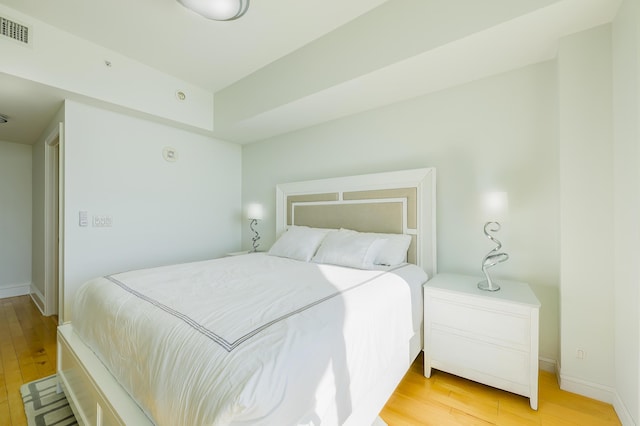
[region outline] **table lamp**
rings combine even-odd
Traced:
[[[497,233],[501,228],[500,221],[504,221],[507,215],[508,209],[508,197],[506,192],[488,192],[483,194],[481,199],[483,219],[485,220],[484,231],[485,236],[495,243],[496,247],[487,253],[482,260],[482,271],[486,279],[478,283],[478,288],[485,291],[497,291],[501,288],[496,282],[492,280],[489,274],[489,268],[490,268],[509,259],[509,255],[500,251],[503,244],[490,233]]]

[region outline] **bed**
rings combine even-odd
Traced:
[[[236,425],[343,425],[371,425],[422,347],[422,284],[435,273],[435,170],[421,169],[278,185],[276,189],[276,230],[279,237],[268,253],[259,253],[115,274],[90,280],[78,293],[73,322],[58,328],[58,378],[80,424]],[[403,261],[397,261],[397,253],[387,249],[400,240],[404,245]]]

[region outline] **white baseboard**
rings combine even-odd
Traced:
[[[613,404],[617,396],[614,388],[587,381],[577,378],[565,375],[560,372],[559,379],[560,377],[560,389],[585,396],[594,399],[611,404]]]
[[[27,283],[25,284],[13,284],[0,286],[0,299],[26,295],[30,293],[31,283]]]
[[[570,392],[611,404],[615,411],[623,426],[637,426],[626,406],[615,389],[610,387],[597,384],[566,375],[562,375],[559,363],[553,360],[544,358],[539,358],[540,369],[553,372],[555,370],[556,376],[561,389]]]
[[[44,296],[35,285],[31,284],[30,289],[30,295],[34,303],[43,315],[45,315],[44,310],[45,305],[45,301]]]
[[[614,409],[620,420],[623,426],[635,426],[636,424],[626,406],[620,398],[618,393],[616,391],[615,398],[613,404]]]
[[[557,361],[552,359],[543,357],[539,357],[539,369],[545,371],[553,373],[556,373],[557,369],[556,370],[557,362]]]

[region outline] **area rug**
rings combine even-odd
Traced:
[[[69,426],[78,424],[69,405],[64,393],[56,393],[57,383],[56,374],[48,377],[41,379],[22,385],[20,389],[29,426]]]

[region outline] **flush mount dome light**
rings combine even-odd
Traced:
[[[178,0],[181,4],[206,18],[221,21],[229,21],[237,19],[243,16],[249,8],[249,0]]]

